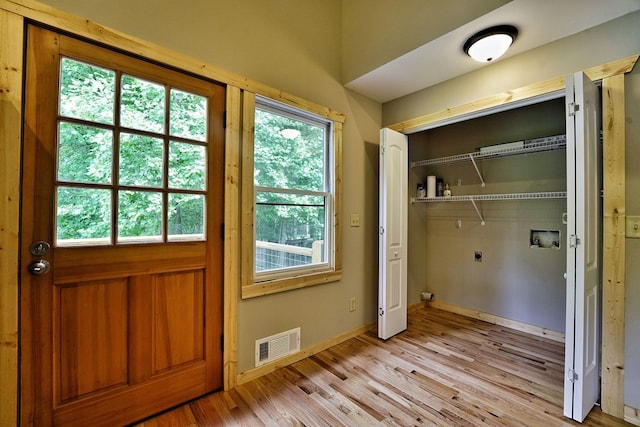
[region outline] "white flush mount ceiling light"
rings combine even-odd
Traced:
[[[517,28],[511,25],[500,25],[485,29],[475,34],[468,38],[463,47],[464,52],[476,61],[483,62],[490,62],[502,56],[509,48],[517,36],[518,32]]]

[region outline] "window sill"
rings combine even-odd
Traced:
[[[341,279],[342,273],[340,269],[332,271],[302,275],[297,276],[256,282],[252,284],[243,286],[241,298],[245,299],[282,292],[337,281]]]

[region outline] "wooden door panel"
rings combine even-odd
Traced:
[[[127,355],[128,351],[128,320],[127,281],[123,279],[109,281],[91,282],[75,286],[58,287],[59,308],[54,311],[60,314],[60,320],[54,332],[54,337],[58,337],[59,348],[56,374],[60,392],[58,402],[60,404],[119,385],[123,386],[128,383]]]
[[[134,245],[118,247],[58,248],[56,252],[56,267],[54,271],[55,283],[60,284],[80,282],[138,275],[158,274],[167,272],[206,268],[207,245],[203,242],[191,242],[189,243],[174,243],[165,246],[141,245]]]
[[[154,374],[162,372],[182,364],[203,359],[204,355],[203,349],[204,301],[203,271],[195,271],[157,275],[153,277],[154,310],[152,323],[154,327]]]
[[[93,427],[102,426],[109,427],[129,424],[134,421],[201,396],[209,391],[206,387],[205,379],[206,373],[206,366],[204,360],[202,362],[188,365],[183,368],[175,370],[139,384],[120,389],[113,390],[94,399],[82,399],[56,408],[53,414],[53,424],[63,426]],[[48,425],[47,421],[36,425]]]
[[[224,169],[224,87],[189,76],[30,25],[27,40],[26,88],[24,121],[21,241],[21,424],[42,426],[57,425],[125,425],[222,387],[222,351],[219,345],[222,327],[222,242],[219,231],[222,227]],[[56,176],[57,157],[65,155],[57,148],[58,120],[83,121],[58,114],[58,95],[62,55],[78,62],[97,63],[103,67],[156,80],[164,87],[191,92],[207,99],[207,169],[205,223],[207,228],[204,240],[127,244],[120,244],[114,239],[109,242],[55,240],[57,187],[87,187],[85,182],[59,183]],[[29,275],[28,264],[38,259],[50,262],[52,271],[41,276]],[[51,250],[43,256],[32,255],[28,246],[38,240],[51,242]],[[118,189],[117,173],[113,184],[100,184],[116,198]],[[112,224],[117,222],[117,211],[111,211]],[[119,132],[114,123],[109,125],[114,135]],[[165,188],[165,200],[174,189]],[[175,190],[188,194],[191,190]]]

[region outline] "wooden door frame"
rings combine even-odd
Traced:
[[[0,9],[0,39],[5,40],[0,47],[0,94],[0,169],[4,176],[0,177],[0,270],[0,393],[3,397],[0,401],[0,425],[12,426],[17,424],[18,402],[18,316],[19,299],[18,286],[20,193],[21,171],[20,165],[22,132],[22,105],[23,21],[19,16]]]
[[[0,425],[16,425],[18,417],[18,392],[19,222],[19,203],[23,70],[24,25],[27,20],[58,28],[93,41],[115,47],[158,62],[227,84],[227,111],[225,184],[224,347],[223,357],[224,389],[234,388],[237,381],[237,312],[240,270],[239,259],[239,214],[238,203],[240,191],[239,171],[241,147],[240,98],[242,89],[293,104],[313,105],[308,101],[215,66],[108,28],[32,0],[0,0],[0,37],[4,42],[0,47],[0,140],[0,168],[4,175],[0,181],[0,262],[3,267],[0,271],[0,392],[4,397],[0,402]],[[624,258],[625,188],[624,157],[625,148],[624,73],[631,71],[638,55],[585,70],[590,78],[603,81],[603,112],[611,121],[605,128],[605,148],[604,253],[603,362],[603,411],[622,418],[624,409],[623,381],[624,377]],[[564,76],[500,94],[476,102],[390,126],[394,130],[404,132],[419,125],[558,90],[564,85]],[[315,108],[334,120],[344,122],[344,116],[313,103]]]
[[[622,59],[583,70],[591,81],[602,81],[603,172],[603,184],[604,194],[602,215],[603,223],[602,286],[601,397],[601,405],[603,412],[624,420],[625,411],[624,396],[624,346],[625,290],[625,221],[625,92],[624,75],[633,69],[640,55],[633,55]],[[416,132],[433,124],[443,122],[470,115],[481,111],[565,90],[565,75],[445,110],[439,111],[387,126],[391,129],[408,134]]]

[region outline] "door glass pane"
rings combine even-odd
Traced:
[[[140,242],[157,241],[162,239],[162,194],[158,192],[128,191],[119,191],[118,198],[118,242]]]
[[[119,183],[123,185],[153,187],[161,187],[163,176],[163,143],[162,139],[141,135],[126,133],[120,134],[120,154]]]
[[[204,240],[205,200],[204,195],[194,194],[177,194],[173,193],[169,195],[168,220],[168,237],[170,241],[183,240]]]
[[[63,58],[60,65],[57,163],[56,167],[57,203],[56,227],[59,241],[67,245],[82,245],[203,240],[206,232],[206,215],[208,112],[209,97],[185,91],[116,70],[110,70],[68,58]],[[181,141],[170,140],[170,135]]]
[[[165,91],[164,86],[123,74],[121,84],[121,125],[129,128],[158,133],[162,133],[164,129],[165,99]]]
[[[66,58],[62,58],[61,66],[59,109],[59,114],[63,116],[81,119],[106,124],[113,124],[114,120],[115,76],[115,72],[91,65]]]
[[[175,189],[194,189],[205,190],[206,166],[206,150],[204,146],[171,141],[169,147],[169,187]]]
[[[57,246],[66,246],[86,244],[110,244],[111,231],[111,191],[103,189],[78,188],[59,186],[57,190],[56,200],[57,208],[56,242]]]
[[[65,122],[60,122],[58,136],[59,141],[58,152],[58,181],[111,184],[112,166],[112,154],[113,138],[111,130]]]
[[[170,114],[170,135],[200,141],[206,141],[207,127],[207,98],[175,89],[171,89]]]

